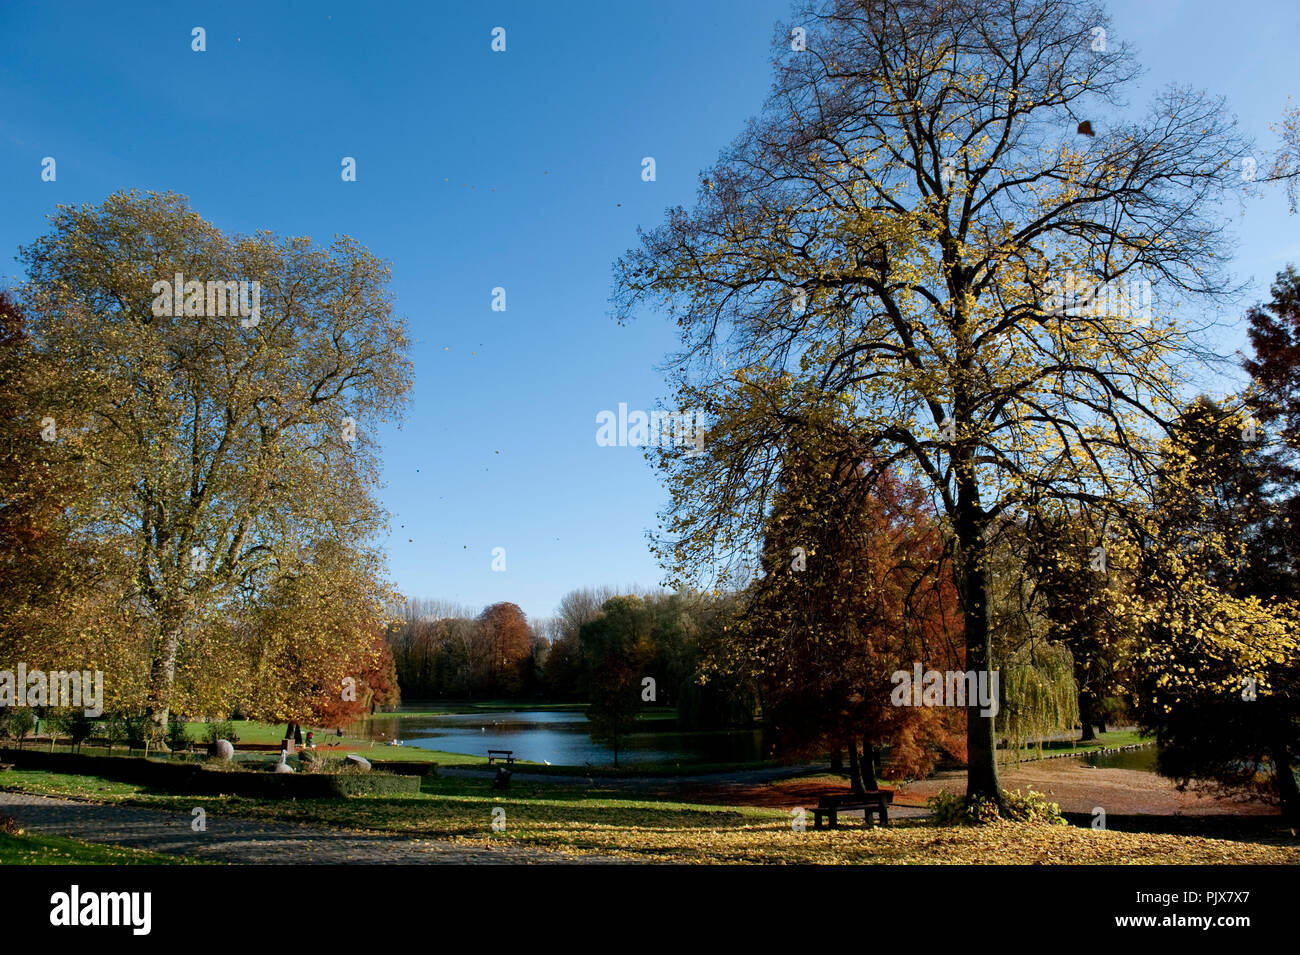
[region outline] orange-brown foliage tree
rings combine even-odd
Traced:
[[[867,469],[851,440],[830,447],[805,444],[785,455],[781,491],[774,502],[761,559],[763,575],[751,588],[749,608],[731,649],[750,663],[763,690],[764,712],[787,750],[811,753],[823,748],[847,753],[853,789],[875,788],[879,750],[887,745],[890,758],[883,772],[894,778],[921,776],[930,771],[943,751],[963,758],[964,709],[896,706],[891,703],[892,673],[902,669],[962,669],[962,620],[938,522],[917,488],[887,470],[866,481]]]
[[[487,607],[478,618],[478,641],[480,648],[476,662],[476,684],[489,692],[515,697],[523,691],[532,662],[532,634],[523,611],[516,604],[501,602]]]

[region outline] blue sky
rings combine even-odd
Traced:
[[[650,408],[666,393],[658,366],[674,344],[670,323],[653,315],[621,328],[608,317],[612,261],[672,205],[692,202],[700,175],[760,105],[769,84],[773,25],[790,13],[788,0],[660,0],[654,3],[35,3],[1,0],[0,22],[0,270],[14,282],[16,248],[42,233],[55,203],[96,202],[122,188],[175,190],[223,230],[308,235],[318,241],[349,233],[391,264],[398,310],[410,320],[417,381],[407,422],[384,432],[384,501],[394,516],[387,548],[393,578],[406,594],[481,605],[511,599],[533,617],[550,615],[563,593],[578,586],[659,582],[644,536],[667,498],[637,447],[597,447],[595,415],[603,409]],[[1300,8],[1291,0],[1225,6],[1211,0],[1112,2],[1116,37],[1136,44],[1149,87],[1180,80],[1219,93],[1266,150],[1289,94],[1300,100],[1294,60]],[[1278,191],[1242,207],[1236,268],[1254,301],[1286,261],[1300,263],[1300,221]],[[1230,352],[1244,342],[1237,308],[1220,344]],[[343,156],[356,157],[357,182],[339,178]],[[491,30],[506,28],[506,53],[491,52]],[[57,159],[57,181],[40,180],[44,156]],[[190,50],[194,26],[205,27],[207,51]],[[644,155],[656,159],[656,182],[640,178]],[[506,571],[492,571],[492,548],[506,548]],[[506,288],[506,312],[490,309],[496,286]]]

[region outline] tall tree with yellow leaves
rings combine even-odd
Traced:
[[[658,451],[672,494],[658,548],[675,579],[748,580],[777,483],[784,436],[815,408],[835,407],[835,426],[858,436],[874,467],[924,479],[946,521],[963,608],[966,666],[992,668],[988,609],[987,536],[998,520],[1047,497],[1100,505],[1127,495],[1153,471],[1153,436],[1173,414],[1176,372],[1194,341],[1159,309],[1159,300],[1220,293],[1227,254],[1217,203],[1241,182],[1231,163],[1250,151],[1219,102],[1188,89],[1159,92],[1143,115],[1126,115],[1121,102],[1139,69],[1100,5],[1079,0],[829,0],[804,8],[778,33],[776,81],[765,107],[704,177],[694,210],[676,209],[616,264],[615,315],[625,321],[645,303],[665,308],[679,326],[684,347],[671,364],[679,405],[712,417],[703,449]],[[972,706],[967,713],[968,793],[1001,802],[991,718]]]
[[[149,707],[157,736],[165,730],[182,645],[251,594],[264,593],[305,564],[301,547],[318,540],[358,546],[380,528],[384,516],[372,493],[378,479],[374,427],[400,410],[412,379],[404,323],[392,316],[387,267],[350,238],[320,248],[305,238],[225,234],[194,212],[181,195],[123,192],[96,206],[58,207],[50,232],[21,251],[30,276],[21,297],[44,376],[30,397],[33,413],[54,418],[90,488],[81,526],[117,545],[131,565],[124,599],[141,608],[149,627]],[[226,644],[204,662],[211,676],[237,664],[238,655]]]
[[[1300,792],[1295,773],[1300,764],[1300,613],[1293,600],[1258,593],[1259,541],[1271,511],[1261,490],[1266,470],[1253,441],[1243,439],[1247,424],[1239,412],[1199,398],[1180,416],[1176,439],[1167,444],[1161,478],[1144,536],[1139,579],[1144,606],[1143,633],[1135,660],[1139,720],[1161,743],[1159,771],[1182,781],[1208,780],[1230,789],[1258,789],[1261,781],[1292,820],[1300,820]]]

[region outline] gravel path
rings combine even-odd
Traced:
[[[615,860],[590,856],[574,856],[547,850],[517,846],[479,847],[450,842],[303,825],[257,821],[207,812],[207,832],[193,832],[191,814],[164,810],[77,801],[0,790],[0,814],[13,816],[22,827],[32,831],[206,860],[253,864],[512,864],[610,862]]]

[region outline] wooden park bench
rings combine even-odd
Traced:
[[[488,764],[493,766],[498,758],[503,759],[507,765],[512,765],[514,761],[513,750],[489,750],[488,752]]]
[[[892,803],[893,792],[889,790],[876,790],[858,794],[852,793],[823,796],[819,798],[818,806],[814,811],[815,829],[821,829],[823,816],[828,817],[828,828],[837,828],[837,813],[857,810],[864,812],[864,823],[867,827],[872,825],[871,817],[874,812],[878,815],[882,826],[888,826],[888,806]]]

